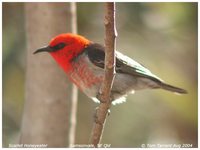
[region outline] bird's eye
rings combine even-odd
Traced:
[[[59,50],[65,47],[67,45],[64,43],[60,43],[52,47],[54,51],[55,49],[55,51],[58,50]]]

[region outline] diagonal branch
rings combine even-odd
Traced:
[[[105,124],[106,118],[108,115],[108,111],[111,105],[111,96],[110,92],[112,88],[113,81],[115,74],[115,41],[116,37],[115,18],[115,3],[113,2],[108,2],[104,5],[106,10],[104,23],[105,25],[105,47],[106,45],[105,54],[105,73],[103,82],[101,88],[99,92],[99,96],[98,98],[101,102],[96,112],[94,125],[92,133],[92,143],[96,148],[100,142],[102,136],[103,130]]]

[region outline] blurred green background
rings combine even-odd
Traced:
[[[192,144],[193,147],[197,147],[198,131],[198,105],[197,88],[198,84],[197,69],[198,53],[197,42],[197,7],[198,3],[132,3],[116,3],[116,17],[118,34],[117,41],[117,49],[130,57],[143,64],[159,77],[169,83],[186,89],[190,93],[186,95],[178,95],[162,90],[146,90],[137,92],[133,95],[129,95],[126,103],[111,107],[111,114],[107,120],[102,141],[102,143],[111,144],[111,147],[141,147],[142,143],[159,144]],[[3,146],[7,147],[9,143],[17,143],[18,141],[23,109],[25,84],[26,50],[26,43],[24,3],[4,3],[3,4],[3,100]],[[103,23],[104,13],[104,4],[95,2],[97,3],[77,3],[78,17],[78,32],[93,41],[104,44],[104,27]],[[92,127],[94,110],[97,105],[79,91],[79,100],[78,104],[76,144],[87,144]]]

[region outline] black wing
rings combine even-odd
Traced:
[[[87,53],[90,60],[93,64],[101,68],[104,68],[104,64],[105,54],[104,49],[105,49],[102,45],[95,43],[94,44],[90,44],[86,49],[85,47],[85,52]]]
[[[176,87],[173,86],[165,83],[159,78],[155,75],[153,74],[146,68],[142,65],[130,58],[124,55],[119,52],[116,52],[116,72],[118,73],[122,73],[129,74],[136,77],[140,77],[147,78],[159,84],[163,89],[168,90],[174,92],[184,94],[182,93],[187,93],[187,91],[183,89]],[[105,48],[99,44],[93,43],[95,44],[92,44],[86,48],[86,51],[91,62],[95,65],[103,69],[104,67],[104,63],[105,55],[104,50],[105,52]]]
[[[160,79],[143,66],[130,58],[118,52],[116,52],[116,72],[118,73],[122,73],[129,74],[135,76],[148,78],[157,82],[160,82]],[[104,68],[105,51],[105,47],[102,46],[102,45],[95,43],[90,45],[85,49],[91,62],[95,65],[101,68]]]

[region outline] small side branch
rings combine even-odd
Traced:
[[[108,117],[108,112],[111,105],[111,96],[110,92],[112,88],[113,81],[115,74],[115,49],[116,37],[115,18],[115,3],[113,2],[107,2],[105,5],[105,9],[106,9],[104,22],[105,28],[105,47],[106,45],[105,54],[105,73],[103,82],[101,88],[99,92],[99,96],[98,98],[101,102],[97,110],[96,109],[95,120],[94,125],[92,133],[91,141],[94,146],[97,147],[100,142],[102,136],[103,130],[105,123],[107,115]]]

